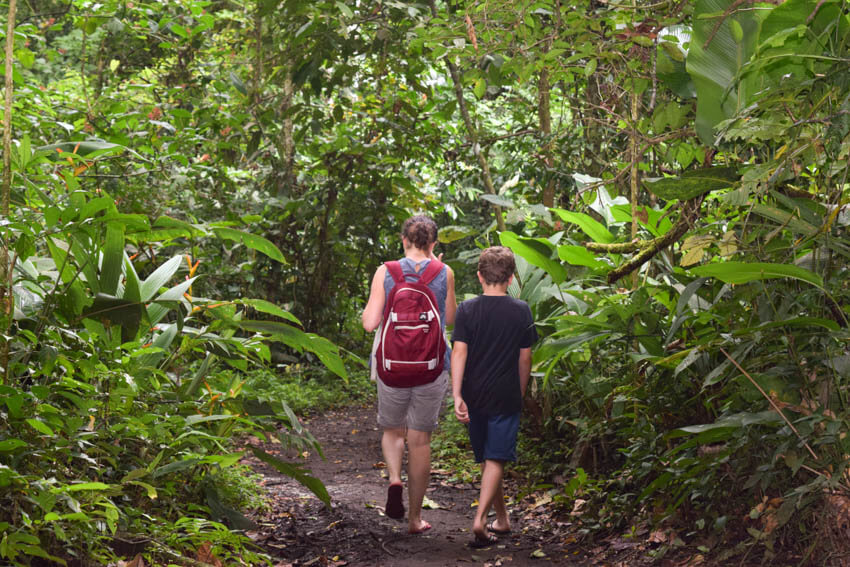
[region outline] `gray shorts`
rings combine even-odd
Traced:
[[[430,432],[437,427],[441,410],[443,406],[448,388],[449,375],[448,371],[444,371],[437,379],[430,383],[409,388],[395,388],[385,385],[379,378],[377,382],[378,398],[378,423],[381,427],[389,429],[406,428],[419,431]]]

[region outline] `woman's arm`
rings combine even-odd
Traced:
[[[455,290],[455,281],[452,269],[447,264],[447,291],[445,309],[445,320],[446,325],[454,325],[457,308],[457,304]]]
[[[386,274],[386,267],[382,264],[375,272],[371,285],[369,298],[361,317],[363,327],[367,332],[371,332],[378,328],[382,319],[385,301],[385,292],[383,284]]]

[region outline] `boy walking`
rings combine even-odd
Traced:
[[[482,478],[479,505],[474,518],[472,529],[474,537],[470,545],[476,549],[497,543],[497,536],[510,534],[511,528],[504,498],[503,477],[505,462],[516,460],[516,444],[522,400],[530,377],[532,344],[538,339],[530,309],[525,302],[508,296],[507,291],[515,270],[514,254],[506,247],[492,247],[482,251],[478,266],[478,277],[484,294],[458,305],[453,336],[453,349],[451,359],[452,390],[456,417],[467,426],[476,462],[481,463]],[[491,506],[495,511],[495,520],[486,523]]]

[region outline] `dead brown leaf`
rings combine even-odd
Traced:
[[[197,551],[196,559],[200,562],[209,564],[218,567],[223,567],[222,563],[212,552],[212,543],[208,541],[203,543]]]
[[[477,39],[474,26],[472,21],[468,14],[465,17],[466,26],[468,38],[473,45],[475,50],[478,51],[478,46]]]

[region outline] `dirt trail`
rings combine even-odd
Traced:
[[[321,442],[326,460],[315,454],[302,456],[292,452],[282,454],[288,458],[301,460],[324,482],[333,502],[329,510],[303,486],[256,461],[249,461],[265,478],[265,486],[272,497],[273,512],[261,520],[261,529],[254,536],[259,544],[271,553],[280,566],[417,566],[428,567],[479,564],[492,566],[559,565],[634,565],[641,562],[620,557],[603,559],[595,552],[593,559],[565,546],[568,525],[540,515],[544,512],[517,504],[510,506],[514,533],[488,549],[472,549],[468,545],[472,538],[469,530],[474,512],[472,505],[478,494],[477,486],[451,484],[446,474],[433,471],[426,497],[440,508],[423,510],[423,516],[434,528],[421,535],[407,535],[407,522],[394,521],[383,514],[386,486],[381,467],[380,432],[376,427],[374,407],[354,407],[329,413],[305,422],[308,429]],[[266,445],[266,451],[280,453],[280,446]]]

